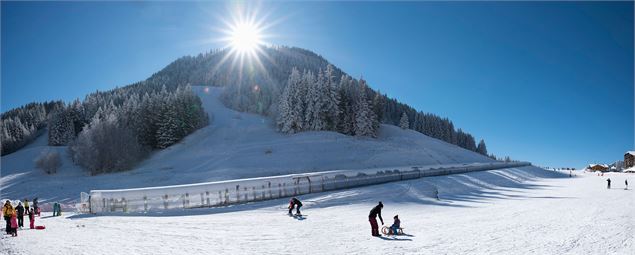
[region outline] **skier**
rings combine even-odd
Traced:
[[[294,208],[294,206],[298,206],[296,208],[296,215],[301,215],[300,208],[301,206],[302,208],[302,203],[295,197],[294,197],[290,199],[288,208],[289,208],[288,214],[292,215],[292,211]]]
[[[11,204],[10,200],[6,200],[6,201],[2,209],[2,213],[5,221],[6,223],[6,227],[5,229],[7,234],[11,234],[10,230],[11,228],[11,224],[10,222],[11,216],[14,210],[12,205]]]
[[[35,213],[33,208],[32,207],[28,213],[30,222],[30,229],[34,229],[35,227],[34,228],[35,217]]]
[[[396,215],[392,218],[394,218],[394,222],[391,226],[392,233],[393,235],[397,235],[398,234],[398,230],[400,227],[400,218],[399,220],[398,215]]]
[[[607,189],[610,189],[611,187],[611,181],[609,177],[607,180]]]
[[[628,182],[626,178],[625,181],[625,190],[628,190]]]
[[[383,207],[383,205],[381,201],[379,201],[378,205],[375,206],[370,212],[369,216],[369,220],[371,227],[371,232],[372,236],[380,236],[376,219],[378,215],[381,222],[383,226],[384,224],[383,219],[381,215],[381,211]]]
[[[18,206],[16,206],[17,216],[18,225],[21,229],[23,226],[23,220],[25,211],[25,207],[22,206],[21,201],[20,203],[19,201]]]

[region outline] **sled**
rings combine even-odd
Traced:
[[[39,226],[35,226],[35,229],[40,230],[44,230],[45,228],[45,226],[41,225]]]
[[[383,226],[381,232],[385,235],[394,235],[396,234],[392,233],[392,229],[391,228],[387,226]],[[396,235],[404,235],[403,228],[398,228]]]

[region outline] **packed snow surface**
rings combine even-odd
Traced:
[[[41,202],[52,201],[70,202],[79,200],[79,192],[100,189],[116,189],[185,184],[319,171],[448,164],[483,162],[492,162],[487,157],[429,137],[415,131],[402,129],[391,125],[382,125],[377,139],[346,136],[335,132],[305,132],[289,135],[276,132],[273,123],[266,117],[254,114],[237,112],[225,107],[219,99],[222,89],[194,87],[194,91],[201,97],[205,110],[210,114],[211,124],[187,137],[181,142],[166,149],[158,151],[131,171],[95,176],[90,176],[72,163],[66,152],[66,147],[48,147],[46,133],[31,144],[17,152],[2,157],[0,177],[0,197],[17,198],[28,198],[39,197]],[[34,166],[34,159],[45,150],[55,150],[64,155],[62,167],[57,174],[48,176]]]
[[[44,216],[36,219],[36,225],[46,225],[46,230],[24,230],[18,232],[18,237],[3,236],[0,242],[0,254],[264,254],[531,254],[633,254],[635,202],[634,190],[624,190],[624,179],[634,179],[635,175],[610,173],[601,177],[591,173],[579,173],[570,178],[567,172],[553,172],[534,167],[524,167],[427,178],[303,196],[299,197],[303,202],[302,212],[307,215],[305,219],[297,219],[286,215],[287,198],[227,207],[173,211],[165,214],[137,214],[106,216],[90,216],[67,213],[60,217]],[[392,215],[399,214],[406,235],[371,237],[368,216],[369,211],[380,199],[385,205],[382,213],[386,225],[392,224]],[[440,202],[432,196],[435,186],[439,190]],[[613,180],[612,189],[606,189],[606,178]]]

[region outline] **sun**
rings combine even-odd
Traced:
[[[229,36],[230,46],[236,51],[241,54],[254,52],[262,43],[261,29],[255,24],[250,22],[241,22],[232,26]]]

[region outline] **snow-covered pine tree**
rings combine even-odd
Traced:
[[[320,116],[321,109],[322,105],[323,97],[321,89],[323,82],[323,75],[320,69],[317,80],[314,75],[310,72],[305,73],[304,81],[307,88],[306,101],[306,106],[305,110],[304,115],[305,130],[322,130],[323,126],[324,126]]]
[[[301,98],[296,98],[297,94],[296,92],[300,87],[302,82],[302,78],[299,72],[296,68],[293,68],[289,77],[287,81],[287,85],[284,89],[282,94],[279,100],[277,121],[279,130],[284,133],[294,133],[300,129],[297,122],[298,120],[298,115],[302,112],[297,112],[298,106],[301,102],[297,101]]]
[[[340,111],[337,129],[337,131],[343,134],[350,135],[354,135],[354,113],[353,109],[354,99],[351,92],[352,85],[352,81],[350,77],[344,74],[340,79],[338,91],[339,97],[339,107]]]
[[[324,85],[326,96],[325,102],[327,130],[337,131],[338,122],[340,113],[339,105],[340,97],[339,99],[338,87],[335,81],[334,72],[334,67],[329,64],[326,69],[324,73],[324,78],[325,82]]]
[[[382,95],[380,91],[377,91],[373,99],[373,110],[376,116],[379,123],[384,122],[384,113],[386,106],[386,99],[385,101],[386,96]]]
[[[409,129],[410,123],[409,125],[408,115],[404,112],[403,112],[401,117],[399,126],[403,129]]]
[[[376,131],[373,126],[373,122],[376,118],[369,104],[368,99],[366,95],[366,88],[365,81],[361,78],[359,84],[358,88],[357,99],[355,103],[355,120],[354,131],[356,136],[365,136],[376,137]]]
[[[75,126],[71,114],[71,108],[67,107],[58,111],[51,115],[50,122],[49,120],[48,144],[52,146],[57,146],[66,145],[70,142],[75,138]]]
[[[160,115],[160,120],[158,124],[158,129],[156,134],[157,146],[159,148],[166,148],[174,144],[180,140],[180,122],[175,103],[173,102],[177,99],[171,98],[163,108]]]
[[[300,132],[304,127],[304,107],[305,103],[304,99],[305,95],[305,82],[304,78],[297,69],[294,68],[291,73],[288,80],[287,88],[284,89],[288,91],[287,99],[289,110],[285,116],[282,116],[284,123],[283,132],[288,133],[293,133]]]
[[[288,83],[279,99],[278,105],[277,116],[277,126],[279,131],[283,133],[293,133],[294,131],[291,125],[291,122],[293,113],[291,110],[291,106],[290,104],[291,98],[290,94],[292,89],[291,80],[294,75],[293,72],[298,73],[295,68],[289,78]]]
[[[477,152],[483,155],[487,156],[488,154],[487,149],[485,143],[483,139],[481,139],[477,147],[476,152]]]

